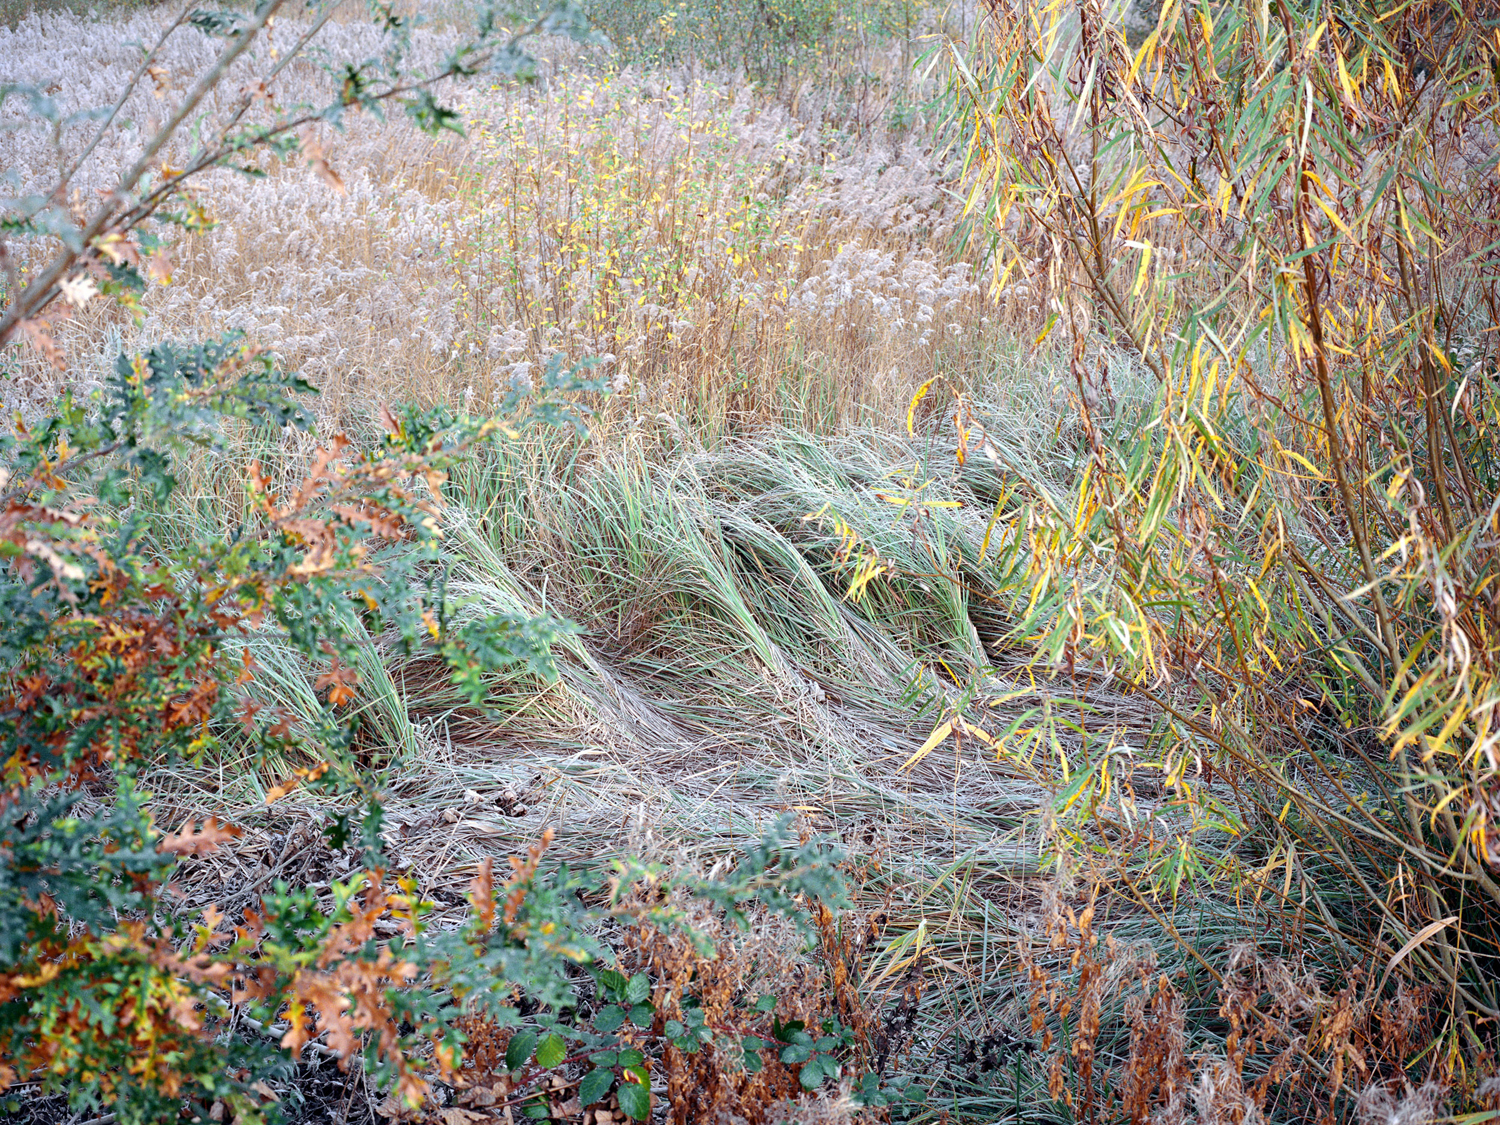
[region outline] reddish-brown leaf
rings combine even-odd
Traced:
[[[239,828],[218,822],[216,818],[212,817],[203,822],[200,831],[190,818],[177,832],[163,836],[158,842],[157,851],[177,855],[203,855],[211,853],[224,844],[238,837],[242,833]]]

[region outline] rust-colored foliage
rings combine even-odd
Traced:
[[[469,639],[431,626],[436,617],[420,589],[402,585],[371,561],[373,545],[400,542],[419,554],[437,535],[439,490],[454,459],[496,430],[495,422],[440,426],[409,414],[375,451],[357,451],[341,436],[320,447],[281,497],[258,466],[249,473],[245,524],[237,536],[166,556],[149,554],[117,513],[137,491],[160,498],[172,491],[171,452],[151,448],[145,439],[180,428],[217,430],[224,414],[298,421],[288,396],[306,385],[277,371],[268,357],[233,340],[185,351],[168,345],[120,361],[97,425],[79,411],[35,434],[20,428],[4,439],[13,466],[0,514],[0,541],[10,562],[3,586],[14,659],[0,684],[4,760],[0,764],[0,817],[9,884],[1,904],[10,951],[0,958],[0,994],[7,1006],[0,1086],[36,1077],[90,1090],[99,1102],[148,1107],[208,1088],[253,1109],[257,1088],[222,1057],[217,1043],[229,1005],[247,1005],[266,1024],[285,1021],[277,1040],[294,1059],[313,1039],[344,1061],[370,1042],[404,1101],[421,1101],[430,1073],[451,1074],[458,1055],[437,1008],[401,999],[419,977],[435,985],[453,965],[430,944],[406,955],[391,952],[380,926],[417,938],[429,907],[406,881],[388,882],[379,865],[339,887],[330,913],[309,892],[276,890],[232,929],[214,909],[192,930],[170,915],[161,898],[178,858],[207,856],[236,838],[238,829],[212,818],[162,834],[136,794],[135,777],[146,764],[208,750],[230,729],[251,752],[298,744],[315,761],[266,795],[273,801],[300,785],[339,786],[368,803],[379,801],[352,764],[253,701],[255,666],[243,641],[275,621],[311,662],[332,729],[359,689],[351,644],[329,609],[354,591],[378,625],[380,613],[439,651],[454,671],[472,675],[494,657],[473,657]],[[545,841],[513,869],[500,933],[485,932],[487,942],[524,941],[522,907]],[[109,796],[105,811],[80,825],[68,812],[85,787]],[[506,659],[545,660],[545,635],[522,633]]]
[[[819,906],[814,915],[818,955],[814,961],[793,954],[790,938],[767,919],[747,936],[737,932],[708,910],[692,912],[693,929],[713,943],[706,955],[690,935],[641,926],[625,933],[625,963],[651,975],[657,1012],[656,1032],[666,1020],[685,1018],[684,1000],[700,1003],[705,1024],[716,1033],[715,1042],[691,1053],[669,1042],[659,1057],[670,1120],[678,1125],[733,1119],[752,1125],[769,1125],[786,1119],[788,1104],[806,1101],[810,1093],[799,1084],[797,1069],[767,1052],[763,1068],[752,1072],[729,1046],[751,1035],[773,1044],[773,1014],[750,1003],[759,995],[775,996],[774,1018],[782,1021],[801,1020],[813,1028],[832,1016],[854,1032],[854,1064],[873,1059],[877,1019],[858,987],[861,946],[828,908]],[[902,1055],[908,1042],[888,1035],[892,1027],[901,1027],[900,1003],[887,1027],[886,1062]],[[880,1113],[870,1109],[852,1120],[882,1120]],[[908,982],[915,1003],[921,987]]]

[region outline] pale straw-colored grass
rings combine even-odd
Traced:
[[[973,262],[956,255],[958,210],[945,186],[943,161],[920,131],[854,120],[806,84],[776,99],[730,79],[609,71],[597,58],[549,44],[546,89],[479,85],[447,91],[462,104],[468,138],[429,139],[402,122],[355,117],[342,134],[326,128],[316,137],[339,183],[304,166],[264,161],[257,179],[219,172],[199,190],[220,225],[177,246],[172,283],[147,292],[139,325],[97,304],[71,326],[76,345],[113,323],[126,342],[242,329],[321,387],[324,418],[345,423],[378,400],[408,399],[480,406],[513,379],[525,379],[554,352],[601,358],[618,394],[608,417],[631,425],[665,416],[718,429],[798,415],[837,425],[891,415],[920,383],[944,369],[969,379],[994,336]],[[61,13],[30,17],[0,34],[0,82],[35,82],[72,112],[104,105],[135,62],[130,42],[150,40],[165,11],[146,10],[104,23]],[[21,191],[40,189],[58,160],[52,137],[13,99],[0,113],[11,125],[3,171]],[[124,110],[137,127],[116,132],[85,164],[76,184],[82,197],[106,185],[164,103],[148,85]],[[189,27],[175,32],[165,49],[165,93],[183,87],[211,58],[212,41]],[[57,385],[33,354],[9,390],[13,405],[39,409]],[[343,22],[323,32],[331,59],[355,57],[377,45],[367,25]],[[311,99],[329,80],[312,65],[297,64],[282,76],[275,94],[285,103]],[[869,52],[866,69],[894,87],[903,51],[895,46]],[[449,36],[441,28],[418,34],[417,53],[437,58]],[[88,124],[63,129],[61,151],[77,150]],[[88,382],[84,364],[69,379]]]

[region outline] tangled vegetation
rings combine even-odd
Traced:
[[[0,29],[0,122],[7,130],[0,355],[15,423],[4,439],[4,792],[0,799],[0,1078],[18,1120],[675,1121],[1478,1122],[1500,1118],[1500,769],[1494,711],[1496,163],[1500,156],[1500,24],[1479,0],[988,1],[977,10],[899,0],[484,7],[262,3],[218,11],[134,6],[110,22],[51,11]],[[98,58],[97,89],[59,79],[70,43]]]

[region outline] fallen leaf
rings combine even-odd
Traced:
[[[221,845],[240,836],[242,831],[234,826],[221,824],[212,816],[202,823],[202,831],[195,831],[196,824],[188,819],[177,833],[164,835],[158,843],[157,850],[162,853],[178,855],[205,855],[217,850]]]

